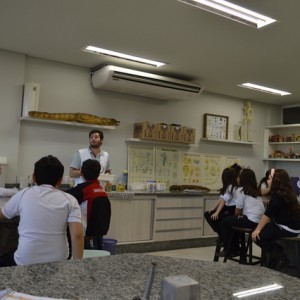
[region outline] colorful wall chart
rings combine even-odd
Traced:
[[[155,158],[156,163],[155,166],[155,180],[158,182],[166,183],[167,188],[168,187],[172,185],[177,184],[180,179],[179,158],[179,151],[174,149],[164,148],[158,148],[156,149]]]
[[[128,180],[129,184],[134,183],[145,183],[149,180],[154,180],[155,156],[155,148],[153,147],[133,146],[129,146],[128,153]]]
[[[182,184],[191,185],[201,185],[202,181],[202,176],[201,172],[202,166],[201,167],[202,158],[202,154],[198,153],[183,153],[181,156],[181,180]]]
[[[221,174],[223,169],[222,166],[222,155],[203,154],[202,162],[203,166],[203,185],[208,188],[212,190],[216,190],[220,189],[221,185]]]
[[[128,184],[134,184],[139,183],[144,184],[149,180],[155,180],[161,183],[166,183],[167,188],[168,186],[181,184],[186,185],[197,185],[204,186],[212,190],[218,190],[222,187],[221,176],[224,168],[229,167],[235,163],[240,164],[241,157],[210,154],[183,152],[173,148],[166,148],[136,145],[129,145],[128,150]]]

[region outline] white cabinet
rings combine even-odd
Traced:
[[[153,239],[153,217],[154,207],[156,196],[135,196],[132,200],[120,199],[111,199],[112,214],[111,219],[109,233],[108,231],[107,236],[118,240],[118,243],[133,242],[149,241]]]
[[[174,240],[198,238],[202,237],[203,215],[203,196],[187,197],[181,196],[168,197],[158,196],[157,198],[155,211],[154,224],[154,241],[161,241]]]
[[[264,137],[264,160],[271,163],[267,164],[272,167],[278,162],[300,162],[300,124],[293,124],[291,125],[280,125],[270,126],[265,128]]]

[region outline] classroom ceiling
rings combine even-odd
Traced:
[[[299,16],[300,0],[236,0],[232,2],[266,15],[277,20],[277,22],[261,29],[256,29],[173,0],[0,0],[0,49],[7,50],[49,60],[90,68],[107,64],[111,64],[197,82],[204,86],[206,91],[243,99],[278,105],[294,105],[300,103],[300,40],[299,36],[300,20]],[[105,56],[82,52],[81,48],[86,44],[169,63],[158,68]],[[291,92],[292,95],[282,97],[242,88],[237,85],[245,82],[250,82]]]

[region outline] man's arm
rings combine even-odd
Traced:
[[[70,167],[69,172],[69,176],[72,178],[76,178],[80,177],[81,173],[80,169],[76,169],[72,167]]]
[[[1,220],[6,219],[7,219],[2,212],[1,208],[0,210],[0,219],[3,219]]]
[[[83,257],[84,241],[83,227],[81,223],[77,222],[70,222],[69,224],[69,228],[71,240],[72,252],[73,259],[80,259]]]
[[[69,174],[70,177],[72,178],[76,178],[80,177],[81,173],[80,169],[81,167],[81,160],[80,156],[79,151],[76,151],[76,152],[70,165]]]

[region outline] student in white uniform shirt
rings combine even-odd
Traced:
[[[217,242],[222,243],[221,231],[220,226],[221,220],[224,218],[235,214],[236,202],[237,178],[237,171],[233,168],[225,168],[222,173],[222,187],[220,190],[220,197],[218,202],[215,207],[211,210],[204,212],[204,216],[206,220],[211,227],[219,236]]]
[[[89,141],[90,145],[88,148],[80,149],[76,152],[71,163],[69,174],[70,177],[75,179],[75,185],[83,182],[83,179],[79,176],[81,176],[81,167],[83,162],[88,159],[93,159],[98,160],[101,166],[101,174],[111,174],[109,156],[108,152],[102,150],[101,148],[103,141],[104,136],[102,131],[96,129],[92,129],[89,134]]]
[[[60,161],[55,157],[50,155],[40,159],[35,163],[33,177],[34,186],[22,190],[12,197],[4,206],[0,212],[0,219],[10,219],[16,216],[20,216],[20,221],[18,229],[19,237],[18,247],[15,252],[8,253],[0,257],[0,266],[26,265],[66,260],[68,258],[69,248],[66,231],[68,225],[72,243],[72,253],[74,259],[80,259],[83,255],[83,230],[81,220],[81,213],[79,205],[77,201],[72,195],[65,193],[57,188],[61,183],[63,176],[64,168]]]
[[[221,222],[221,231],[224,242],[224,250],[218,254],[223,257],[227,251],[228,256],[234,256],[239,255],[239,243],[238,239],[234,237],[232,241],[231,245],[229,245],[229,240],[233,231],[232,227],[255,229],[261,218],[264,213],[265,209],[261,198],[259,194],[256,177],[254,171],[248,168],[249,169],[242,169],[239,175],[238,179],[239,187],[236,194],[237,199],[236,204],[235,215],[224,218]]]

